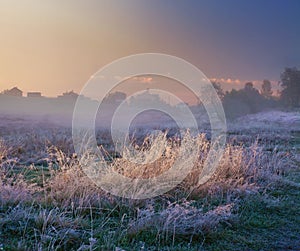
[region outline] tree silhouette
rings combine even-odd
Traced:
[[[285,105],[296,107],[294,106],[300,106],[300,71],[296,68],[286,68],[284,72],[281,75],[281,86],[283,87],[283,91],[281,93],[281,99]]]
[[[271,98],[273,92],[272,90],[272,86],[270,81],[268,80],[263,80],[262,88],[261,91],[261,95],[268,99]]]
[[[243,89],[239,90],[238,91],[233,89],[231,92],[226,92],[223,101],[224,106],[227,117],[232,118],[240,116],[247,114],[254,113],[258,112],[264,109],[266,106],[265,100],[262,95],[260,95],[259,91],[255,88],[252,82],[247,82],[244,87]]]
[[[211,82],[216,91],[218,96],[219,96],[220,99],[223,99],[225,94],[224,93],[223,88],[222,90],[221,84],[215,81],[213,81]]]
[[[254,90],[253,83],[252,82],[249,82],[245,83],[245,85],[244,90],[247,91],[253,91]]]

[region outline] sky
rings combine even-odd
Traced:
[[[164,53],[180,57],[195,65],[209,78],[218,80],[232,86],[241,86],[247,81],[259,81],[267,79],[277,82],[285,67],[300,67],[300,0],[256,0],[246,1],[228,0],[224,1],[210,0],[130,0],[123,1],[109,0],[0,0],[0,90],[17,86],[25,92],[32,91],[40,91],[46,96],[55,96],[69,90],[79,92],[91,76],[102,67],[116,59],[133,54],[149,52]]]

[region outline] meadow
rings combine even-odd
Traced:
[[[271,111],[245,116],[228,123],[227,141],[225,150],[217,170],[208,182],[199,185],[198,179],[210,148],[209,135],[204,131],[195,136],[198,143],[200,154],[192,170],[183,182],[167,193],[150,199],[138,200],[127,199],[114,196],[100,189],[83,173],[81,160],[74,153],[71,128],[43,122],[34,122],[21,118],[1,116],[0,124],[0,250],[192,250],[300,250],[300,110],[292,111]],[[140,167],[124,159],[113,151],[111,140],[107,131],[99,129],[96,133],[98,145],[105,150],[107,163],[115,171],[132,178],[149,178],[165,172],[176,160],[180,143],[173,135],[168,135],[167,146],[162,156],[156,162]],[[140,129],[134,144],[143,152],[143,143],[147,133]]]

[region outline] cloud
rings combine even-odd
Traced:
[[[259,89],[260,91],[263,80],[244,80],[228,78],[211,78],[210,81],[220,83],[222,87],[225,91],[229,91],[232,89],[240,89],[244,88],[245,83],[250,82],[252,82],[255,88]],[[279,90],[280,88],[279,84],[278,86],[278,81],[274,80],[270,80],[272,87],[273,90]]]
[[[100,79],[105,79],[105,76],[101,75],[91,75],[90,79],[97,79],[95,78]]]
[[[115,80],[120,81],[128,80],[132,82],[133,81],[135,83],[150,84],[154,82],[154,79],[152,77],[142,76],[138,76],[126,79],[128,78],[124,77],[126,78],[117,75],[113,77]]]
[[[153,82],[153,78],[151,77],[137,76],[139,77],[134,77],[134,80],[141,83],[146,84],[151,84]]]
[[[215,82],[217,82],[221,84],[236,84],[238,85],[242,83],[240,79],[224,78],[211,78],[210,81]]]

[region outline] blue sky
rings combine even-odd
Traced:
[[[176,54],[193,62],[210,76],[225,77],[233,77],[245,79],[277,78],[285,66],[300,66],[300,1],[290,0],[239,1],[235,0],[217,1],[216,0],[204,1],[190,0],[186,1],[154,0],[137,4],[135,9],[140,15],[136,18],[142,20],[140,29],[145,29],[145,23],[149,26],[148,37],[156,39],[157,27],[166,35],[160,37],[160,42],[175,43],[169,47],[166,43],[166,47],[159,50]]]

